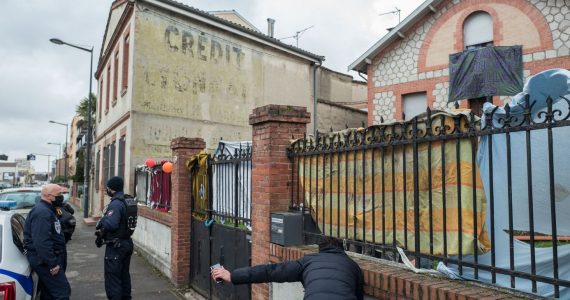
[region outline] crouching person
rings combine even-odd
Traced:
[[[303,284],[305,291],[304,300],[321,299],[336,300],[363,299],[363,276],[360,267],[343,251],[342,244],[334,238],[325,237],[319,245],[319,253],[307,255],[298,260],[274,264],[261,265],[250,267],[239,268],[231,272],[221,267],[212,270],[212,279],[221,280],[235,284],[263,283],[272,282],[295,282],[299,281]]]

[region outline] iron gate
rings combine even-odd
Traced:
[[[241,145],[234,147],[229,146],[225,143],[221,143],[214,157],[207,156],[203,164],[193,170],[191,241],[191,272],[190,276],[191,286],[203,295],[213,299],[251,299],[250,285],[215,284],[210,277],[210,266],[219,263],[229,270],[233,270],[240,267],[250,266],[251,254],[251,144]]]

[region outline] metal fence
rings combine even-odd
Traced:
[[[171,185],[171,174],[166,173],[159,169],[150,169],[146,167],[139,167],[135,169],[135,196],[138,202],[143,204],[153,209],[164,211],[170,211],[171,205],[171,193],[172,189]]]
[[[251,229],[251,170],[252,168],[251,143],[244,143],[233,149],[226,149],[225,145],[221,143],[217,154],[210,158],[209,163],[211,170],[212,208],[212,219],[219,223],[241,228],[250,231]]]
[[[287,152],[293,163],[293,185],[290,208],[304,211],[303,216],[310,215],[318,232],[305,230],[305,237],[310,238],[326,235],[345,240],[354,249],[366,254],[392,260],[398,260],[397,247],[403,248],[405,253],[415,259],[416,267],[432,268],[437,262],[443,262],[463,276],[544,295],[560,296],[560,289],[570,287],[568,266],[570,251],[564,241],[570,233],[567,218],[570,208],[568,201],[570,159],[566,152],[570,146],[570,101],[564,97],[555,100],[532,101],[527,97],[516,106],[487,110],[480,120],[472,114],[452,114],[429,110],[408,122],[381,125],[307,137],[293,143]]]

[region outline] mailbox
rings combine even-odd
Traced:
[[[274,213],[271,213],[271,242],[277,244],[284,246],[290,246],[299,245],[303,244],[303,221],[301,212],[278,212]]]

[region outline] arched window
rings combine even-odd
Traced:
[[[470,49],[484,47],[493,45],[493,22],[492,18],[488,13],[481,11],[477,11],[472,14],[466,18],[463,29],[464,39],[464,43],[465,49]]]

